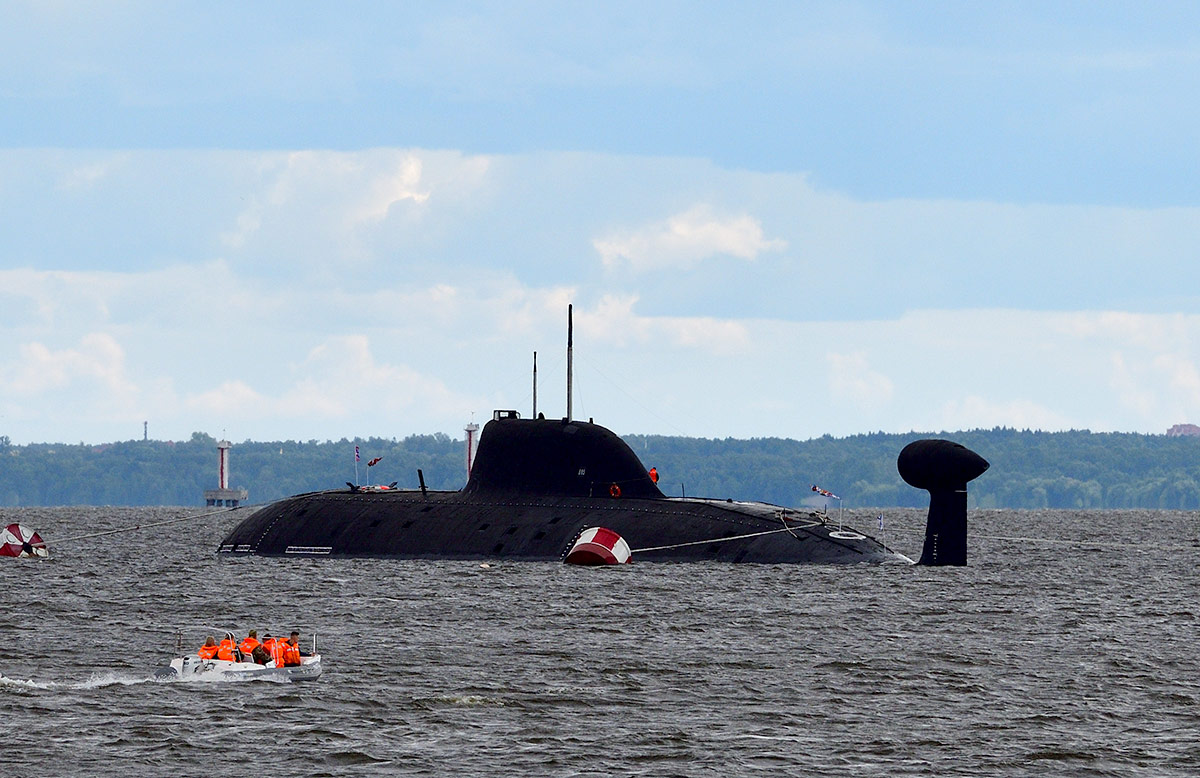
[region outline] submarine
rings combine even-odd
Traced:
[[[219,545],[217,553],[280,556],[302,556],[567,561],[585,533],[590,546],[598,528],[627,546],[633,560],[658,562],[689,561],[826,564],[914,562],[871,536],[830,519],[826,514],[751,501],[665,496],[629,445],[607,427],[571,418],[571,328],[568,308],[567,415],[553,420],[536,413],[536,377],[534,418],[522,418],[516,410],[497,410],[483,429],[466,485],[458,491],[428,490],[419,470],[420,489],[361,486],[299,494],[262,507],[235,526]],[[923,564],[966,564],[966,482],[986,470],[988,462],[960,445],[945,441],[906,450],[901,461],[902,476],[912,485],[932,490]]]
[[[570,419],[522,419],[516,411],[502,410],[485,425],[467,484],[459,491],[354,487],[296,495],[260,509],[235,526],[217,550],[235,554],[537,560],[562,560],[575,541],[587,528],[604,527],[624,538],[638,561],[716,561],[778,563],[912,562],[876,540],[816,513],[756,502],[664,496],[627,443],[602,425]]]
[[[815,512],[750,501],[664,496],[629,445],[610,430],[596,423],[567,419],[522,419],[516,411],[501,410],[485,425],[467,484],[459,491],[357,486],[297,495],[261,508],[238,524],[219,545],[219,553],[295,556],[488,559],[562,561],[586,530],[602,527],[623,538],[637,561],[696,561],[827,564],[913,562],[909,558],[867,535]],[[966,563],[966,482],[987,468],[987,462],[970,450],[948,441],[917,441],[902,452],[900,467],[903,477],[914,486],[930,489],[932,495],[922,565],[961,565]]]

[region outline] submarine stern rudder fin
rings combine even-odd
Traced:
[[[922,554],[918,564],[934,566],[962,566],[967,564],[967,483],[985,472],[990,466],[987,460],[958,443],[939,439],[925,439],[911,442],[901,452],[897,461],[897,468],[902,478],[912,486],[930,491],[930,504]]]

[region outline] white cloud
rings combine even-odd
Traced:
[[[670,335],[666,342],[690,349],[704,350],[715,355],[728,355],[737,354],[749,346],[750,337],[745,325],[741,322],[707,317],[674,317],[657,320],[649,318],[649,329],[653,331],[660,327]]]
[[[1155,431],[1200,417],[1200,315],[1116,309],[1063,312],[977,307],[967,291],[1007,283],[1066,296],[1103,272],[1089,272],[1101,242],[1109,269],[1136,247],[1144,279],[1188,292],[1195,270],[1177,260],[1199,222],[1195,208],[1123,214],[1125,210],[912,201],[864,203],[813,189],[802,176],[723,171],[692,161],[549,154],[473,157],[455,153],[382,149],[359,152],[131,152],[119,172],[99,175],[108,154],[0,151],[6,269],[0,269],[0,417],[35,421],[2,432],[20,440],[85,436],[102,440],[136,411],[160,430],[220,429],[235,416],[249,437],[454,430],[467,412],[522,406],[529,352],[537,349],[547,371],[560,356],[567,303],[575,303],[577,351],[635,398],[654,398],[654,407],[693,434],[798,436],[941,427],[1006,425]],[[593,388],[587,396],[594,412],[636,431],[674,430]],[[91,235],[54,256],[41,254],[45,241],[111,218],[114,246]],[[84,171],[87,197],[60,189],[63,170]],[[676,210],[698,192],[720,192],[719,203]],[[159,204],[160,228],[140,233],[146,208]],[[604,224],[643,224],[594,243]],[[769,263],[754,260],[787,245],[788,251]],[[663,221],[638,220],[645,213],[676,213]],[[691,268],[691,273],[614,271]],[[1146,285],[1123,284],[1124,293],[1143,293]],[[1070,265],[1079,283],[1060,284]],[[593,260],[600,248],[613,273]],[[1182,296],[1162,304],[1187,309]]]
[[[1136,312],[1116,311],[1066,313],[1054,318],[1058,329],[1082,340],[1093,340],[1111,343],[1118,342],[1130,348],[1145,350],[1155,350],[1185,334],[1192,323],[1192,317],[1176,314],[1164,314],[1148,315]]]
[[[115,156],[106,157],[87,164],[72,167],[62,175],[60,186],[63,190],[70,192],[92,189],[100,182],[107,178],[115,171],[127,165],[131,157],[130,153],[123,153]]]
[[[284,415],[301,418],[309,414],[337,417],[377,412],[392,416],[418,410],[438,415],[469,412],[474,401],[452,390],[441,380],[421,373],[406,365],[382,363],[373,356],[368,337],[361,335],[347,335],[328,339],[312,349],[304,361],[294,369],[299,380],[279,398],[279,406]]]
[[[187,397],[184,401],[184,407],[210,415],[231,418],[243,418],[256,414],[266,413],[270,411],[270,400],[240,380],[229,380],[210,390]]]
[[[832,353],[827,355],[827,360],[830,366],[828,377],[830,391],[835,400],[848,399],[854,406],[864,409],[877,410],[888,405],[892,398],[894,390],[893,382],[885,375],[871,369],[866,356],[862,353],[840,354]]]
[[[1162,341],[1153,351],[1130,350],[1115,352],[1110,357],[1111,368],[1109,383],[1116,399],[1122,407],[1143,418],[1156,420],[1157,431],[1162,431],[1173,423],[1200,421],[1200,353],[1171,350],[1180,347],[1179,340]]]
[[[19,432],[13,439],[21,439],[19,429],[55,429],[57,440],[83,439],[90,436],[93,421],[98,418],[130,428],[133,422],[144,418],[145,396],[135,380],[128,373],[125,351],[117,339],[108,333],[92,332],[83,336],[75,346],[55,350],[38,341],[21,344],[14,359],[6,363],[0,360],[0,420],[6,428]]]
[[[370,188],[352,216],[352,220],[358,222],[379,221],[387,217],[389,210],[393,205],[406,201],[410,201],[418,204],[426,202],[430,196],[430,191],[421,188],[422,161],[414,156],[410,156],[397,161],[395,169],[390,173],[382,173],[371,182]]]
[[[179,264],[138,272],[82,271],[56,271],[25,269],[0,270],[0,302],[6,309],[24,312],[8,321],[9,331],[62,341],[99,328],[118,329],[145,325],[151,328],[144,336],[153,337],[153,330],[176,327],[200,328],[200,334],[211,332],[215,322],[253,312],[257,317],[273,307],[273,296],[288,286],[263,287],[236,275],[226,262],[218,260],[197,264]]]
[[[1018,399],[994,401],[975,394],[948,401],[939,409],[933,431],[948,431],[990,428],[997,426],[1019,429],[1046,430],[1059,430],[1075,427],[1070,419],[1032,400]]]
[[[1089,349],[1103,354],[1108,368],[1100,383],[1109,389],[1115,405],[1123,412],[1144,420],[1135,427],[1160,431],[1174,423],[1200,418],[1200,355],[1196,335],[1200,330],[1200,316],[1177,314],[1146,314],[1123,312],[1065,314],[1054,317],[1060,324],[1056,328],[1072,339],[1078,349]]]
[[[1164,376],[1166,385],[1180,395],[1190,405],[1200,408],[1200,371],[1197,367],[1196,361],[1176,353],[1167,353],[1156,356],[1153,363],[1160,374]]]
[[[136,390],[125,374],[125,354],[121,346],[111,335],[104,333],[90,333],[83,337],[77,348],[53,350],[38,341],[20,346],[20,358],[12,368],[5,383],[6,390],[17,394],[37,396],[51,390],[63,389],[78,381],[95,383],[115,398],[123,399],[136,394]]]
[[[60,336],[75,322],[82,322],[85,330],[108,320],[108,306],[116,290],[126,280],[120,274],[23,269],[0,270],[0,297],[6,310],[25,314],[13,316],[7,325],[15,330],[33,332],[42,335],[56,334]]]
[[[736,353],[749,345],[750,340],[745,326],[739,322],[706,317],[690,317],[642,316],[633,311],[639,297],[631,296],[604,295],[592,310],[577,308],[575,314],[578,325],[586,330],[592,338],[613,346],[624,347],[631,345],[660,347],[665,346],[686,348],[717,354]]]
[[[751,261],[763,252],[781,250],[788,244],[782,239],[765,239],[761,221],[749,215],[720,216],[708,205],[697,205],[687,211],[672,216],[661,222],[653,223],[636,230],[594,239],[592,244],[606,267],[612,268],[626,262],[636,273],[673,267],[688,269],[711,257],[725,255]]]
[[[355,152],[319,151],[248,153],[228,161],[244,178],[241,206],[231,224],[225,225],[219,234],[222,245],[261,264],[307,270],[358,263],[366,267],[403,248],[403,230],[423,223],[433,202],[448,208],[479,191],[486,181],[490,165],[487,157],[471,157],[455,153],[394,149],[377,149]]]
[[[209,426],[233,424],[241,426],[267,419],[293,429],[307,427],[327,429],[363,430],[363,434],[381,434],[398,418],[415,414],[433,417],[466,418],[479,402],[478,397],[468,397],[452,389],[437,377],[420,373],[406,365],[381,362],[372,354],[368,337],[361,335],[348,335],[327,338],[310,349],[302,361],[290,366],[287,378],[274,389],[258,388],[241,379],[228,380],[213,388],[187,396],[182,407]]]
[[[1124,407],[1131,410],[1140,416],[1149,416],[1160,406],[1155,385],[1147,385],[1146,376],[1139,370],[1129,368],[1125,355],[1120,352],[1115,352],[1110,355],[1111,370],[1108,383],[1120,404]]]

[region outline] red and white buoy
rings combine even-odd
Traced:
[[[631,551],[626,541],[614,531],[601,527],[596,527],[583,530],[563,561],[568,564],[591,565],[621,564],[631,562]]]
[[[12,523],[0,532],[0,557],[44,557],[49,555],[45,543],[37,533],[17,523]]]

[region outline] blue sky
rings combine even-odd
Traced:
[[[539,410],[562,415],[565,305],[576,305],[576,412],[624,432],[750,437],[952,430],[991,426],[1155,432],[1200,418],[1199,119],[1200,7],[1187,3],[454,3],[98,3],[0,1],[0,310],[0,432],[16,442],[100,442],[141,436],[180,440],[198,430],[237,439],[317,439],[459,430],[498,407],[531,410],[531,352],[539,351]]]

